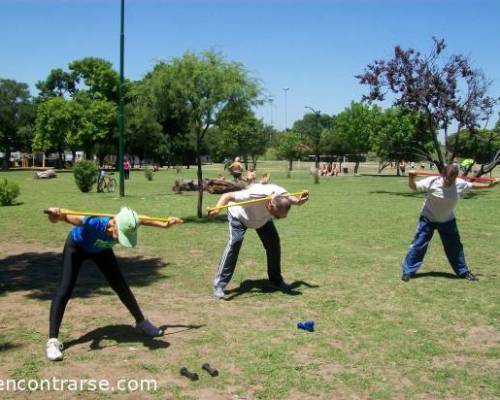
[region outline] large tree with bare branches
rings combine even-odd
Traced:
[[[411,48],[406,50],[396,45],[393,58],[386,60],[377,60],[367,66],[362,74],[357,76],[361,84],[369,85],[369,93],[362,98],[369,101],[384,101],[390,93],[394,104],[411,112],[420,114],[422,118],[417,127],[417,139],[423,144],[429,141],[433,142],[432,151],[423,145],[416,149],[423,157],[436,162],[440,170],[457,156],[459,143],[450,139],[450,131],[458,132],[466,128],[473,135],[477,135],[480,128],[486,126],[499,99],[488,95],[487,91],[491,83],[480,70],[474,69],[467,57],[460,55],[452,55],[444,60],[445,43],[443,39],[433,38],[434,44],[429,54],[425,55]],[[500,163],[500,155],[496,151],[496,155],[486,168],[481,169],[480,174],[488,172]],[[445,146],[443,151],[438,137],[441,132],[444,136]]]

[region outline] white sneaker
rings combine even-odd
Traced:
[[[52,361],[59,361],[63,359],[63,352],[62,354],[63,345],[61,344],[57,338],[52,338],[48,340],[46,347],[46,354],[48,359]]]
[[[217,299],[224,299],[225,295],[223,288],[219,286],[215,286],[213,290],[213,296]]]
[[[164,331],[162,329],[158,328],[151,323],[150,321],[146,319],[136,325],[142,332],[149,336],[153,337],[162,336],[164,335]]]

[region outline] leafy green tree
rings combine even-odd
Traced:
[[[163,161],[168,157],[169,149],[168,144],[162,130],[162,126],[158,123],[152,110],[139,104],[129,104],[126,109],[126,135],[125,140],[127,153],[132,154],[138,157],[141,165],[143,159],[150,158],[157,162]]]
[[[361,103],[352,102],[350,106],[336,116],[335,123],[335,131],[339,138],[346,148],[348,153],[355,157],[355,164],[354,173],[358,172],[360,158],[363,154],[367,154],[370,149],[370,137],[380,128],[380,118],[381,112],[379,108],[375,106],[372,107]]]
[[[78,107],[75,107],[74,102],[63,97],[56,96],[48,99],[38,105],[35,130],[35,135],[33,143],[33,149],[36,150],[46,151],[53,148],[59,154],[59,168],[62,164],[64,151],[68,146],[68,140],[77,133],[80,117],[77,113]]]
[[[272,132],[255,115],[249,104],[237,104],[233,103],[228,105],[225,109],[221,111],[218,122],[218,133],[220,137],[218,142],[225,155],[230,157],[241,156],[247,169],[249,159],[251,159],[255,169],[258,156],[264,154],[267,148]]]
[[[88,159],[96,152],[101,160],[105,154],[116,151],[115,140],[119,77],[117,72],[113,70],[111,62],[93,56],[70,62],[68,72],[58,69],[53,69],[45,80],[37,83],[37,87],[40,91],[37,102],[41,107],[40,122],[37,121],[38,131],[37,146],[45,149],[54,148],[60,153],[64,150],[63,145],[63,138],[74,153],[76,149],[83,149]],[[48,128],[48,132],[43,132],[42,128]],[[68,120],[71,114],[72,121]],[[48,101],[53,102],[44,105]]]
[[[51,70],[48,76],[45,80],[36,83],[36,87],[39,91],[37,102],[42,102],[52,97],[59,96],[59,97],[70,96],[74,94],[76,90],[76,83],[74,73],[64,71],[59,68]]]
[[[325,141],[332,132],[335,118],[326,114],[323,114],[319,112],[308,113],[304,115],[302,119],[294,122],[292,129],[292,131],[299,133],[304,143],[314,155],[316,168],[319,168],[320,155],[324,148]]]
[[[152,102],[157,113],[161,113],[162,105],[168,104],[167,108],[173,111],[178,120],[185,122],[187,137],[195,150],[197,165],[197,173],[199,188],[197,211],[198,218],[202,218],[203,186],[203,177],[201,161],[202,152],[206,149],[206,136],[208,131],[217,124],[222,110],[231,103],[244,104],[257,104],[260,88],[256,81],[249,77],[248,73],[240,63],[226,61],[222,56],[210,50],[199,55],[188,52],[179,58],[174,58],[167,63],[159,63],[150,77],[153,88],[153,97]]]
[[[13,150],[26,150],[31,147],[32,133],[32,126],[34,118],[34,108],[27,84],[8,79],[0,79],[0,150],[4,152],[3,168],[8,169],[10,165],[10,155]]]
[[[281,159],[285,159],[289,162],[289,166],[288,170],[292,172],[293,166],[293,161],[301,157],[305,150],[305,148],[302,142],[300,134],[297,132],[291,131],[287,131],[280,134],[277,144],[276,148],[277,152],[277,156]]]
[[[405,160],[415,160],[421,157],[418,150],[420,148],[427,148],[432,147],[432,143],[420,143],[417,133],[417,126],[421,117],[413,113],[409,113],[402,108],[393,107],[387,109],[380,115],[380,119],[376,129],[373,130],[369,138],[371,150],[380,158],[381,163],[387,164],[392,161],[396,161],[398,166],[400,161]],[[397,175],[401,174],[399,168],[395,168]]]
[[[69,68],[74,79],[77,85],[77,90],[89,93],[92,99],[105,99],[113,102],[118,103],[118,95],[119,75],[112,67],[111,62],[100,58],[91,57],[87,57],[80,60],[75,60],[69,64]]]
[[[69,132],[68,142],[71,147],[79,146],[84,150],[87,159],[91,159],[96,145],[100,143],[105,144],[113,141],[117,117],[117,109],[116,104],[110,101],[102,99],[93,99],[85,92],[76,93],[74,101],[75,114],[80,116],[77,129]]]

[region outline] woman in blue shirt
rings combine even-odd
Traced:
[[[50,317],[49,339],[47,345],[47,358],[53,361],[62,360],[62,345],[58,340],[59,331],[65,309],[73,291],[83,260],[92,259],[97,265],[109,283],[111,287],[118,295],[120,299],[134,317],[138,328],[149,336],[163,336],[163,331],[155,326],[148,320],[144,316],[120,269],[112,248],[117,242],[126,247],[134,247],[137,243],[137,231],[140,225],[152,226],[165,228],[181,222],[179,218],[171,217],[168,222],[140,220],[136,212],[124,206],[115,217],[86,217],[75,215],[66,215],[58,208],[49,208],[49,220],[54,223],[62,221],[75,225],[68,235],[63,252],[63,260],[59,285],[51,304]]]

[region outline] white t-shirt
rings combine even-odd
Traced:
[[[238,219],[247,227],[257,229],[264,225],[273,218],[266,208],[266,201],[240,206],[234,206],[229,208],[229,212],[231,216]],[[283,188],[273,184],[266,184],[256,183],[243,190],[234,192],[236,202],[251,200],[270,196],[274,193],[280,195],[288,192]],[[230,202],[229,204],[235,204]]]
[[[426,192],[426,198],[420,214],[432,221],[440,223],[450,221],[455,217],[453,210],[458,200],[463,194],[471,191],[473,184],[462,179],[457,178],[454,184],[449,187],[445,187],[443,178],[439,176],[437,177],[430,177],[422,180],[416,183],[417,191],[422,192]]]

